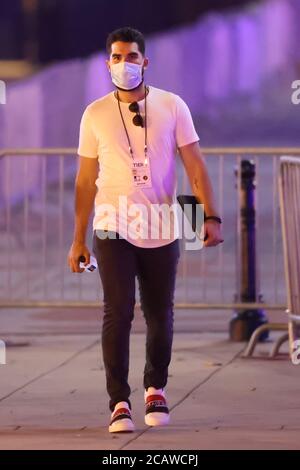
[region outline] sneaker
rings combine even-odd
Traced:
[[[133,432],[135,429],[135,427],[131,417],[131,412],[128,404],[125,400],[116,404],[114,410],[111,415],[111,419],[109,427],[109,433],[120,432]]]
[[[165,395],[164,389],[155,389],[154,387],[150,387],[145,391],[144,396],[146,406],[145,419],[145,423],[149,426],[159,426],[166,425],[170,422],[170,417]]]

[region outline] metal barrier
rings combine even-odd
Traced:
[[[300,207],[299,203],[300,199],[300,158],[285,157],[281,157],[280,162],[280,175],[279,180],[280,200],[282,224],[283,241],[287,292],[287,300],[288,328],[290,352],[291,358],[296,347],[296,341],[300,341]],[[284,341],[286,336],[281,339]]]
[[[277,184],[279,156],[285,154],[300,154],[300,148],[203,148],[202,150],[213,184],[222,219],[225,242],[217,247],[193,252],[182,249],[177,279],[175,300],[177,308],[218,309],[257,308],[286,310],[286,304]],[[99,276],[94,274],[71,274],[67,265],[67,253],[72,240],[74,214],[73,203],[74,179],[77,169],[75,148],[35,148],[31,149],[5,149],[0,152],[0,228],[0,307],[27,307],[98,306],[102,304],[102,294]],[[235,170],[245,156],[250,156],[256,166],[257,182],[256,196],[258,241],[257,246],[257,277],[258,285],[256,302],[240,302],[239,290],[241,263],[239,257],[240,232],[238,187]],[[182,164],[178,158],[178,193],[189,193],[188,180]],[[88,245],[93,231],[89,228]]]
[[[266,330],[286,331],[277,339],[270,352],[270,357],[276,357],[282,344],[289,340],[289,348],[291,359],[297,346],[296,341],[300,339],[300,208],[299,204],[300,196],[300,158],[292,157],[280,157],[280,171],[278,177],[278,184],[280,207],[282,233],[284,256],[285,277],[287,292],[287,305],[288,323],[269,323],[258,328],[252,336],[245,352],[244,357],[248,357],[252,356],[260,334]]]

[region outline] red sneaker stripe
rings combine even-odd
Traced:
[[[160,401],[165,404],[166,404],[166,402],[165,398],[161,395],[149,395],[146,399],[146,404],[150,403],[148,402],[156,401]]]
[[[127,414],[130,418],[131,416],[130,411],[126,408],[120,408],[116,410],[113,415],[112,418],[113,419],[117,416],[119,416],[121,414]]]

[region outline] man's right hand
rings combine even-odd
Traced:
[[[86,265],[90,263],[90,253],[88,249],[84,243],[74,242],[73,242],[69,251],[68,258],[68,264],[70,268],[71,272],[83,273],[84,269],[79,267],[79,262],[80,264],[79,258],[84,255],[85,259],[84,265]]]

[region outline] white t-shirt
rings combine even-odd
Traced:
[[[178,226],[177,211],[171,212],[170,225],[163,222],[165,230],[162,225],[163,217],[158,205],[165,204],[165,209],[176,204],[176,156],[178,148],[199,140],[188,106],[178,95],[150,86],[147,98],[147,125],[148,157],[151,173],[152,187],[147,188],[135,187],[133,182],[132,165],[133,160],[128,147],[128,142],[119,109],[117,99],[112,92],[93,102],[86,107],[81,119],[78,152],[80,156],[99,159],[99,172],[96,184],[98,189],[95,200],[95,213],[93,221],[93,230],[104,229],[117,232],[131,243],[139,247],[152,248],[169,244],[178,237]],[[130,103],[120,102],[121,109],[130,140],[135,161],[144,162],[145,129],[134,125],[132,121],[135,114],[129,110]],[[143,118],[145,114],[145,99],[138,101],[140,112]],[[143,204],[143,208],[135,206],[131,204]]]

